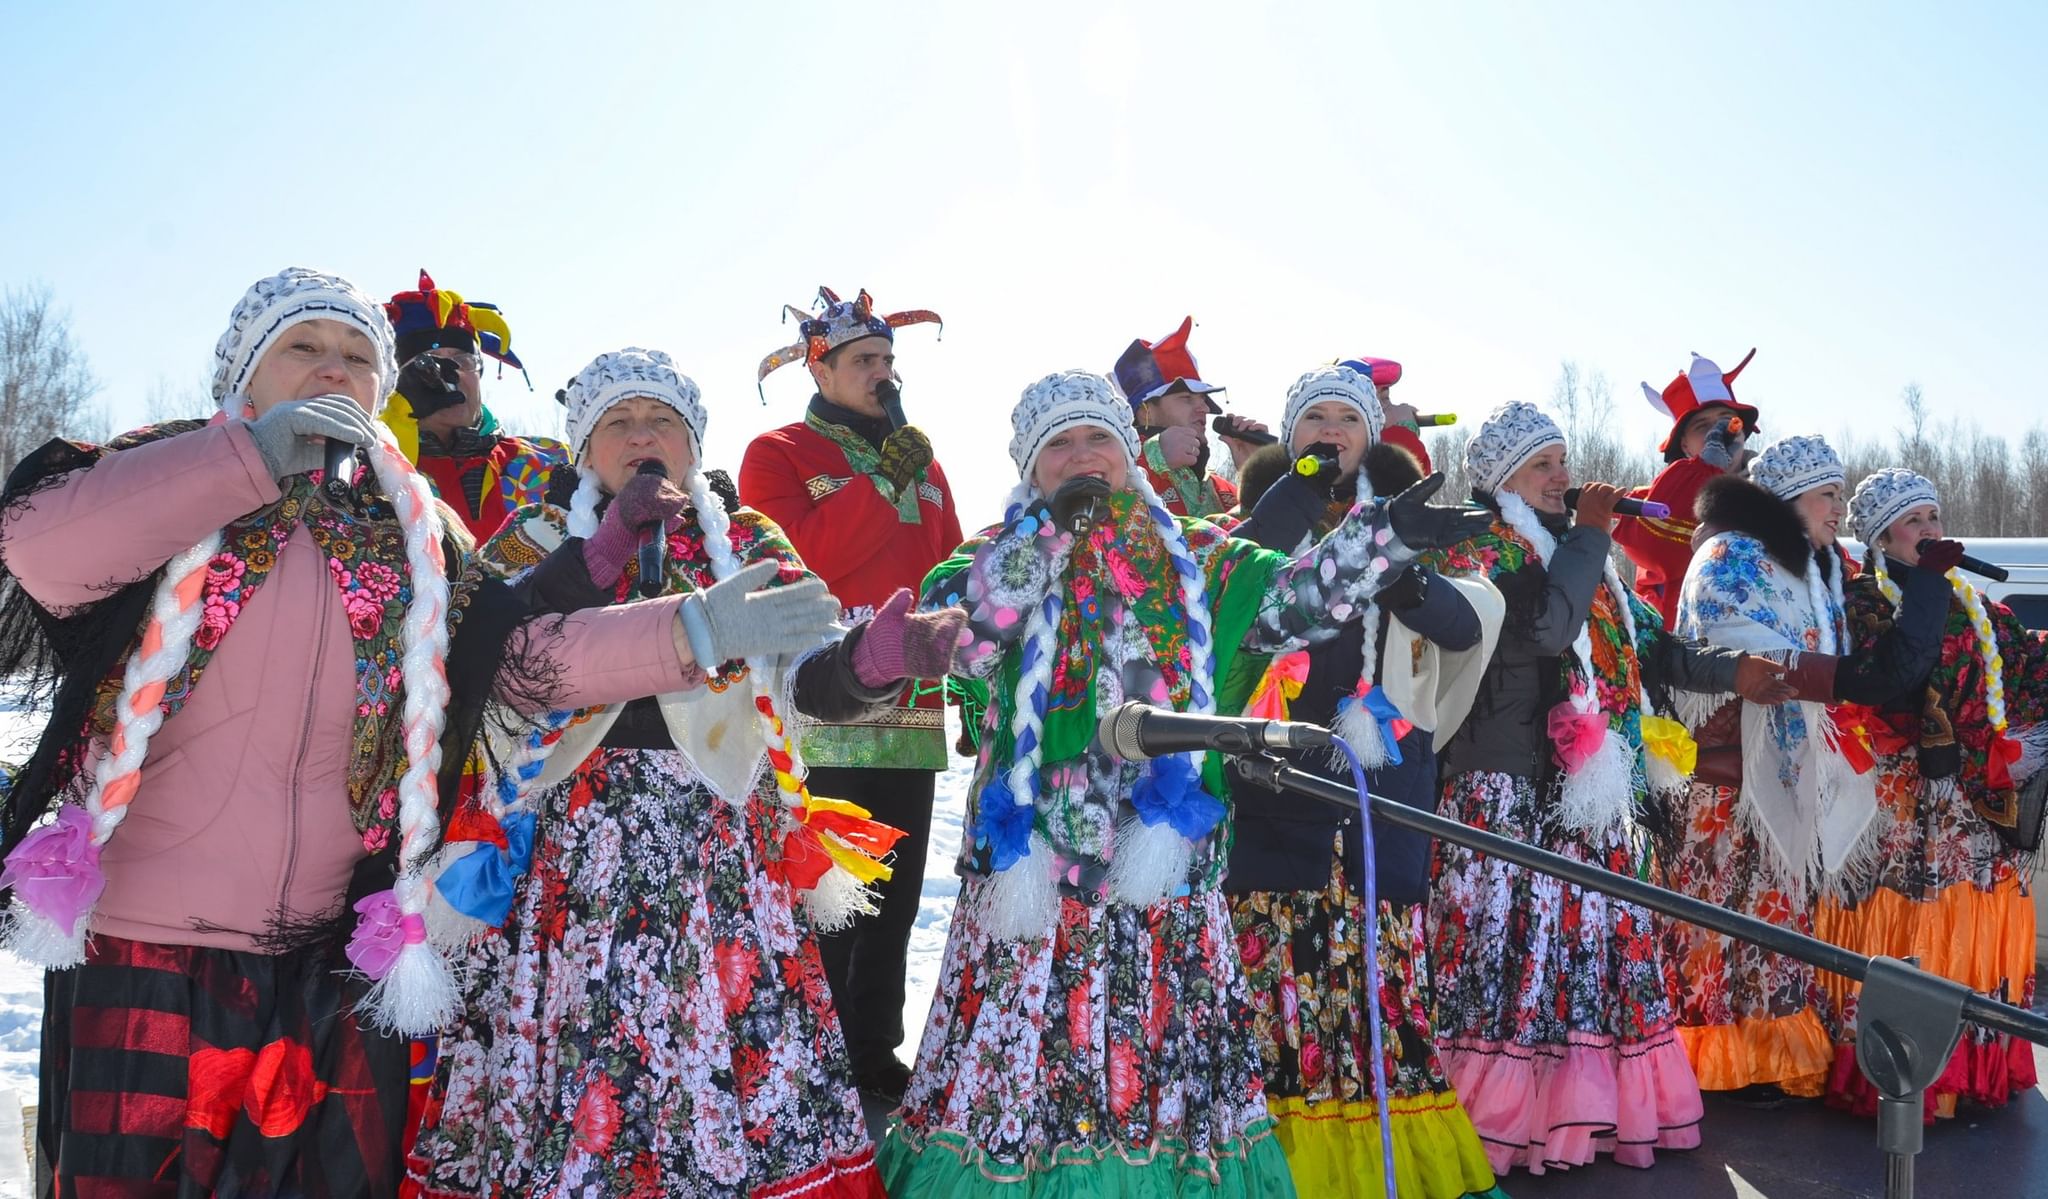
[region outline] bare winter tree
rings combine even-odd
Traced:
[[[0,295],[0,477],[5,477],[26,454],[52,437],[103,434],[107,415],[90,401],[100,388],[71,333],[68,316],[54,308],[49,288],[38,285],[20,289],[10,288]]]
[[[192,382],[180,386],[167,375],[159,375],[150,385],[145,395],[142,423],[153,425],[175,420],[204,419],[211,415],[216,405],[209,395],[209,382],[204,375]]]

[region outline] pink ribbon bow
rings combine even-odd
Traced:
[[[1567,774],[1575,774],[1599,751],[1608,733],[1608,718],[1601,711],[1580,712],[1567,701],[1555,706],[1548,715],[1548,734],[1554,746],[1556,759]]]
[[[10,886],[29,909],[71,935],[76,935],[78,922],[94,907],[107,881],[99,865],[100,847],[92,842],[92,820],[82,807],[67,804],[61,807],[54,822],[32,831],[5,859],[5,869],[0,871],[0,889]]]
[[[402,912],[393,891],[387,890],[367,896],[353,906],[360,918],[345,951],[348,958],[363,974],[375,981],[389,975],[405,946],[424,942],[426,938],[425,924],[421,916]]]

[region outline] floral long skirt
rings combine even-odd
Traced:
[[[770,870],[767,813],[758,800],[743,812],[696,783],[674,751],[605,749],[541,798],[534,868],[521,884],[505,928],[475,937],[466,952],[466,1021],[441,1043],[441,1064],[408,1169],[418,1193],[433,1196],[824,1196],[880,1199],[880,1185],[816,946],[789,887]]]
[[[1861,954],[1916,958],[1922,968],[1960,982],[1989,997],[2026,1009],[2035,1000],[2035,911],[2025,864],[1976,812],[1954,778],[1922,780],[1916,751],[1879,757],[1878,815],[1883,847],[1876,876],[1862,894],[1845,903],[1823,900],[1816,915],[1816,935]],[[1965,1022],[1962,1039],[1942,1076],[1926,1090],[1927,1119],[1954,1117],[1959,1099],[1998,1107],[2039,1081],[2030,1044]],[[1858,983],[1825,972],[1819,977],[1836,1015],[1837,1042],[1826,1101],[1864,1116],[1876,1112],[1878,1096],[1854,1062]]]
[[[1252,1001],[1268,1104],[1299,1191],[1304,1195],[1379,1195],[1383,1189],[1383,1152],[1370,1063],[1363,897],[1352,889],[1333,854],[1331,883],[1321,892],[1255,892],[1232,897],[1233,916]],[[1453,1199],[1470,1194],[1499,1195],[1487,1155],[1439,1060],[1430,1020],[1421,906],[1382,903],[1377,914],[1381,1030],[1397,1191],[1408,1199]]]
[[[1250,1009],[1226,900],[1217,891],[1173,898],[1143,908],[1063,899],[1055,931],[1019,941],[990,935],[976,912],[984,881],[970,878],[956,907],[936,997],[904,1102],[881,1148],[882,1174],[891,1199],[1016,1195],[1280,1198],[1296,1194],[1265,1104]]]
[[[1756,946],[1678,921],[1667,925],[1666,946],[1683,982],[1679,1032],[1703,1090],[1732,1090],[1755,1084],[1772,1083],[1791,1094],[1810,1097],[1821,1094],[1835,1052],[1824,996],[1815,968]],[[1695,781],[1678,815],[1683,822],[1682,847],[1667,867],[1667,885],[1689,896],[1807,935],[1815,935],[1812,900],[1781,878],[1757,833],[1739,814],[1739,790]]]
[[[1446,1070],[1500,1174],[1519,1164],[1534,1173],[1591,1162],[1602,1151],[1624,1165],[1649,1166],[1656,1150],[1697,1147],[1702,1106],[1698,1085],[1674,1030],[1676,987],[1649,911],[1447,842],[1438,844],[1431,895],[1432,961],[1437,969],[1438,1031]],[[1634,877],[1647,853],[1632,830],[1619,831],[1594,844],[1556,824],[1553,799],[1524,778],[1473,771],[1448,780],[1442,809],[1449,818]]]

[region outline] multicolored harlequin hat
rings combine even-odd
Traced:
[[[1200,378],[1196,361],[1187,344],[1194,320],[1190,314],[1176,330],[1156,342],[1135,338],[1112,367],[1116,383],[1133,408],[1160,397],[1177,388],[1207,397],[1210,393],[1226,390],[1223,386],[1207,383]],[[1220,414],[1224,410],[1212,399],[1205,399],[1210,414]]]
[[[1741,418],[1748,429],[1755,432],[1759,413],[1755,407],[1737,402],[1732,391],[1733,382],[1757,352],[1753,347],[1734,369],[1724,372],[1712,361],[1694,352],[1688,369],[1674,378],[1660,393],[1645,382],[1641,385],[1651,407],[1672,419],[1673,423],[1658,448],[1668,462],[1674,462],[1685,456],[1678,434],[1688,417],[1699,408],[1719,405],[1729,408]]]
[[[511,332],[497,305],[465,299],[453,291],[438,288],[425,269],[420,270],[418,290],[398,293],[383,307],[396,333],[397,360],[402,364],[428,349],[450,347],[479,352],[525,374],[525,367],[510,347]]]
[[[894,329],[918,323],[937,323],[943,334],[943,320],[935,311],[912,309],[884,315],[876,314],[871,296],[863,288],[852,301],[842,301],[831,288],[820,286],[814,314],[786,304],[784,311],[785,322],[794,317],[803,340],[776,350],[762,359],[757,372],[757,384],[778,368],[800,360],[807,364],[816,362],[841,345],[870,336],[881,336],[893,342]]]

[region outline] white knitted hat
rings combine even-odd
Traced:
[[[1281,444],[1292,449],[1295,425],[1302,414],[1315,404],[1326,401],[1337,401],[1350,405],[1361,413],[1368,428],[1369,442],[1378,443],[1385,427],[1385,417],[1373,380],[1343,365],[1320,365],[1303,374],[1288,391],[1281,426]]]
[[[1556,423],[1532,403],[1511,401],[1496,408],[1489,414],[1467,446],[1465,456],[1468,474],[1474,488],[1490,493],[1496,493],[1516,471],[1538,453],[1551,446],[1564,446],[1566,440]]]
[[[1749,470],[1752,481],[1784,500],[1790,501],[1807,492],[1830,483],[1846,484],[1845,470],[1839,457],[1821,436],[1793,436],[1776,442],[1762,450],[1751,463]]]
[[[1025,389],[1012,413],[1013,435],[1008,448],[1023,481],[1029,483],[1037,457],[1046,443],[1060,431],[1075,424],[1095,424],[1118,434],[1134,467],[1141,449],[1129,406],[1106,377],[1085,371],[1071,370],[1050,374]]]
[[[598,356],[573,378],[560,397],[568,410],[566,420],[570,444],[579,459],[588,451],[588,440],[602,415],[615,404],[633,397],[647,397],[668,404],[682,416],[693,438],[692,453],[700,454],[708,417],[696,383],[676,370],[670,357],[662,351],[630,347]]]
[[[1931,481],[1912,471],[1901,468],[1889,468],[1870,475],[1859,483],[1850,501],[1851,525],[1857,537],[1867,544],[1871,543],[1905,513],[1922,505],[1939,505],[1939,497]]]
[[[317,319],[337,320],[362,330],[375,347],[378,378],[373,390],[374,403],[381,407],[390,392],[395,378],[394,333],[381,305],[344,278],[300,267],[290,267],[251,286],[232,311],[229,328],[216,341],[212,396],[225,406],[231,396],[241,396],[264,353],[285,330],[301,322]]]

